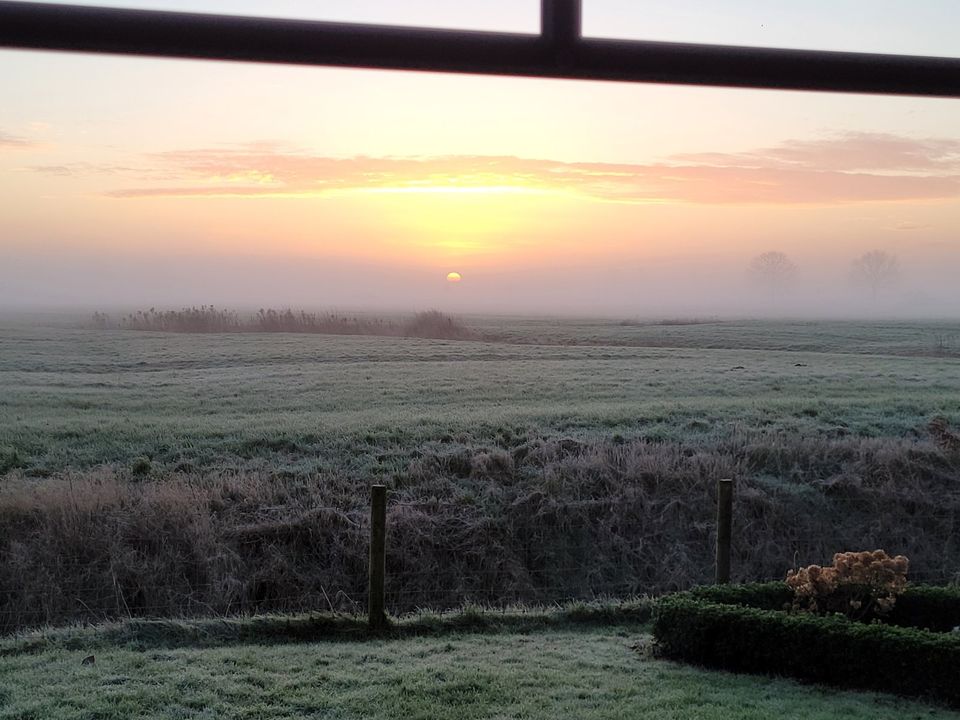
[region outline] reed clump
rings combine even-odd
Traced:
[[[403,337],[456,340],[480,340],[482,336],[469,328],[461,321],[436,309],[419,312],[406,319],[394,319],[326,312],[286,309],[261,309],[252,314],[243,314],[238,311],[204,305],[174,310],[159,310],[152,308],[131,313],[119,319],[119,328],[138,331],[182,333],[290,333]],[[109,328],[110,322],[108,315],[95,312],[91,324],[99,329]]]

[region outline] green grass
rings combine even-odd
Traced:
[[[955,358],[923,356],[934,335],[951,333],[949,326],[927,325],[721,323],[708,325],[623,327],[611,322],[484,321],[510,337],[555,343],[544,345],[281,334],[183,335],[9,325],[0,329],[0,470],[21,469],[32,475],[113,463],[134,465],[141,457],[173,470],[258,464],[300,473],[335,470],[368,477],[404,471],[418,445],[453,435],[469,446],[524,434],[590,436],[617,434],[661,440],[718,442],[743,429],[766,429],[808,436],[914,437],[934,414],[960,420],[960,375]],[[623,347],[642,342],[678,347]],[[562,342],[611,344],[566,345]]]
[[[307,335],[170,335],[0,322],[0,484],[8,517],[7,582],[44,585],[20,600],[26,608],[44,605],[34,598],[78,597],[57,562],[79,546],[125,576],[120,579],[154,600],[211,558],[248,558],[252,549],[233,552],[234,530],[301,528],[330,530],[314,506],[361,512],[370,478],[389,477],[394,492],[419,501],[448,497],[447,511],[475,509],[477,525],[442,525],[467,534],[458,541],[504,559],[531,508],[630,494],[615,524],[604,514],[596,523],[614,547],[640,548],[640,533],[653,531],[694,576],[709,564],[709,502],[703,502],[703,479],[738,469],[743,502],[769,525],[750,523],[768,559],[798,519],[812,522],[798,537],[818,537],[842,526],[859,538],[870,537],[873,508],[895,504],[909,515],[885,536],[896,545],[926,538],[931,559],[955,556],[935,531],[951,519],[923,519],[933,496],[946,513],[955,506],[951,461],[923,439],[934,414],[960,421],[960,375],[954,350],[937,356],[935,337],[960,338],[956,323],[724,323],[682,326],[620,325],[615,322],[487,318],[470,323],[507,341],[498,343]],[[338,624],[337,641],[316,642],[316,619],[144,621],[0,641],[0,718],[834,718],[960,718],[956,713],[903,700],[700,670],[651,659],[632,649],[643,633],[638,625],[521,621],[462,615],[455,622],[424,619],[394,631],[404,638],[355,640],[356,623]],[[338,568],[316,567],[322,556],[298,555],[295,532],[289,544],[266,543],[306,577],[299,593]],[[495,465],[480,473],[474,460],[497,450],[516,466],[501,478]],[[595,441],[582,456],[555,439],[572,437]],[[428,563],[430,542],[413,534],[408,542]],[[393,539],[422,526],[396,518]],[[594,571],[602,559],[593,545],[580,545]],[[101,464],[115,466],[116,473],[77,473]],[[779,577],[791,558],[773,558]],[[173,539],[204,555],[193,560]],[[61,473],[64,477],[36,483],[32,478]],[[838,438],[880,438],[846,445]],[[597,518],[575,516],[589,530]],[[79,564],[76,582],[91,583]],[[92,651],[95,665],[80,663]]]
[[[509,341],[554,344],[581,344],[698,349],[722,349],[891,355],[960,357],[960,326],[955,322],[941,321],[718,320],[710,321],[629,319],[625,321],[591,319],[521,318],[473,318],[471,326]]]
[[[96,625],[80,624],[41,628],[0,637],[0,658],[54,650],[93,650],[104,648],[131,647],[139,650],[183,647],[216,648],[232,645],[319,641],[366,641],[385,638],[394,639],[467,633],[503,634],[581,628],[628,629],[638,631],[646,628],[653,618],[654,602],[649,596],[539,606],[521,605],[499,608],[465,605],[444,613],[424,610],[390,618],[382,629],[371,632],[366,615],[324,612],[220,616],[203,618],[130,618]]]
[[[844,692],[777,679],[764,679],[702,670],[648,658],[634,647],[644,636],[637,631],[590,628],[489,635],[453,635],[396,640],[242,645],[217,649],[185,648],[143,650],[121,647],[96,649],[94,665],[82,665],[85,649],[55,649],[0,658],[0,718],[118,718],[366,718],[452,719],[490,718],[615,718],[700,719],[835,718],[858,719],[956,718],[960,715],[935,707],[881,695]]]
[[[954,332],[949,324],[730,322],[693,325],[622,325],[614,321],[472,318],[471,325],[505,342],[453,342],[405,338],[276,334],[170,334],[0,322],[0,584],[11,584],[0,628],[154,613],[260,612],[348,606],[364,577],[362,528],[370,481],[383,481],[391,490],[391,570],[401,577],[393,611],[474,602],[539,602],[665,590],[703,581],[710,574],[713,507],[708,490],[718,477],[737,477],[739,523],[734,548],[737,571],[746,579],[780,578],[795,562],[822,562],[838,550],[878,547],[910,555],[919,580],[942,581],[958,577],[953,521],[960,499],[956,460],[927,430],[934,415],[960,422],[960,374],[956,357],[930,357],[933,337]],[[449,543],[475,552],[448,554]]]

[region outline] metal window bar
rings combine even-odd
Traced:
[[[960,58],[951,58],[586,38],[581,36],[581,0],[542,0],[540,35],[393,27],[342,23],[19,2],[0,0],[0,47],[200,59],[574,79],[923,96],[960,97]]]

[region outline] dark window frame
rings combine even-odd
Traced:
[[[162,57],[571,79],[960,98],[960,58],[954,58],[586,38],[581,36],[581,0],[543,0],[540,35],[413,28],[342,23],[19,2],[0,0],[0,48],[102,53]]]

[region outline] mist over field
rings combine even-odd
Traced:
[[[0,268],[0,308],[7,310],[129,311],[153,306],[168,308],[209,304],[247,310],[266,306],[404,313],[431,308],[457,313],[539,314],[641,318],[709,317],[924,318],[949,319],[960,316],[960,282],[956,282],[955,265],[913,262],[908,254],[899,256],[897,276],[874,293],[868,285],[853,277],[852,260],[845,257],[819,265],[797,265],[795,276],[772,285],[751,275],[750,258],[619,263],[585,263],[575,266],[551,265],[548,259],[537,265],[469,270],[451,264],[448,270],[462,272],[463,280],[455,285],[446,281],[446,268],[411,268],[389,264],[307,258],[242,257],[114,256],[56,254],[39,256],[24,254],[8,256]]]
[[[842,318],[911,317],[948,318],[960,315],[960,147],[957,104],[938,100],[480,78],[131,60],[121,66],[106,58],[40,56],[33,58],[34,81],[13,74],[0,80],[6,102],[0,117],[0,308],[102,309],[207,304],[244,308],[283,306],[410,312],[431,307],[450,312],[632,317],[712,316]],[[853,262],[874,250],[896,259],[897,273],[873,287],[852,280]],[[784,253],[793,271],[760,279],[750,266],[767,253]],[[242,87],[250,87],[268,113],[252,113]],[[139,101],[120,103],[106,88],[120,88]],[[330,112],[328,97],[348,97],[342,112]],[[192,108],[170,123],[169,107]],[[445,281],[451,271],[463,276],[456,286]],[[140,86],[164,90],[141,98]]]

